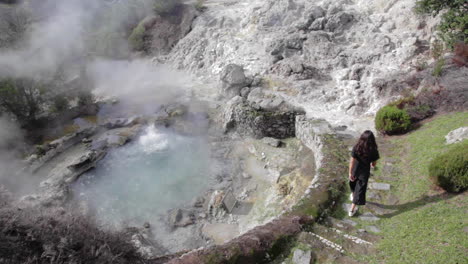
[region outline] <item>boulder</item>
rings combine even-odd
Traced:
[[[297,115],[305,114],[303,110],[291,108],[282,103],[284,101],[266,99],[267,103],[262,100],[259,105],[253,106],[247,102],[244,102],[240,96],[236,96],[228,102],[223,113],[223,118],[222,122],[224,131],[226,133],[235,130],[239,135],[246,136],[250,136],[259,139],[265,137],[271,137],[279,139],[282,139],[295,136],[295,119]],[[268,108],[278,108],[277,105],[285,105],[285,106],[275,110],[271,110]],[[253,96],[254,90],[249,97]]]
[[[140,118],[138,117],[132,117],[128,118],[116,118],[110,119],[105,122],[104,122],[103,126],[109,129],[112,129],[126,127],[135,125],[139,123],[140,122]]]
[[[281,141],[277,139],[269,137],[266,137],[262,139],[262,142],[273,147],[279,147],[281,145]]]
[[[466,139],[468,139],[468,127],[461,127],[450,132],[445,136],[446,142],[446,144],[452,144],[460,142]]]
[[[229,98],[239,95],[242,88],[248,85],[248,80],[245,75],[243,67],[239,65],[235,64],[228,64],[223,70],[220,75],[220,78],[222,82],[222,90],[223,94]]]
[[[170,15],[164,16],[155,15],[144,19],[144,26],[146,30],[146,34],[149,38],[147,50],[151,51],[151,53],[157,55],[169,53],[176,44],[189,33],[192,27],[192,21],[196,18],[197,12],[193,6],[194,5],[178,5]]]
[[[180,209],[175,209],[171,211],[170,212],[168,218],[169,224],[174,228],[180,227],[184,227],[195,223],[195,215],[191,211]]]
[[[304,251],[300,249],[296,249],[293,254],[292,263],[295,264],[310,264],[312,256],[311,255],[311,250]]]

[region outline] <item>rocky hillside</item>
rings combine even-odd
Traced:
[[[385,103],[399,95],[406,89],[417,91],[434,86],[436,82],[453,90],[463,91],[462,81],[467,79],[468,73],[466,68],[457,69],[446,79],[435,81],[429,71],[418,75],[416,84],[413,75],[421,61],[430,66],[435,60],[429,56],[431,44],[435,40],[434,33],[437,18],[417,16],[413,10],[415,0],[380,0],[374,1],[352,0],[328,1],[280,0],[230,1],[209,0],[204,2],[206,10],[194,20],[191,32],[177,43],[167,58],[167,62],[174,63],[178,68],[188,70],[202,78],[205,86],[219,79],[218,75],[229,64],[238,64],[246,70],[246,74],[253,82],[251,87],[260,86],[267,92],[279,94],[288,101],[304,108],[309,116],[326,117],[329,121],[361,128],[360,124],[363,117],[374,113]],[[217,92],[216,83],[208,90],[210,95]],[[364,121],[363,126],[369,127],[369,123]]]

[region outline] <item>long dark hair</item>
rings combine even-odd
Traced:
[[[378,151],[378,146],[377,146],[374,134],[369,130],[365,130],[361,135],[358,141],[354,147],[354,149],[357,155],[363,158],[367,158],[374,153]]]

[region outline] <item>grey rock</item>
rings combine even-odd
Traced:
[[[205,198],[203,197],[197,197],[197,199],[196,197],[192,203],[193,206],[196,207],[203,207],[205,202]]]
[[[380,229],[375,226],[367,226],[366,229],[371,232],[376,233],[380,233],[381,231]]]
[[[228,64],[223,70],[220,75],[220,78],[223,84],[223,94],[229,98],[233,97],[240,94],[241,89],[247,85],[248,81],[245,75],[243,67],[239,65],[235,64]]]
[[[366,213],[365,213],[359,216],[359,219],[366,221],[376,221],[380,220],[380,218],[369,212],[368,212]]]
[[[95,166],[96,161],[102,159],[104,153],[95,151],[87,151],[87,152],[83,154],[84,155],[78,157],[73,161],[69,164],[67,168],[74,171],[84,170],[88,170],[93,167]]]
[[[266,137],[262,139],[262,142],[265,144],[275,147],[279,147],[281,145],[281,141],[277,139],[269,137]]]
[[[105,127],[109,129],[112,129],[126,127],[135,125],[139,123],[140,122],[140,118],[138,117],[132,117],[128,118],[118,118],[110,119],[104,122],[103,125]]]
[[[304,251],[300,249],[295,249],[292,259],[292,263],[297,264],[310,264],[311,260],[311,252],[310,250]]]
[[[334,31],[341,30],[345,28],[350,26],[350,22],[354,21],[353,20],[353,15],[350,14],[345,12],[338,12],[330,17],[327,22],[325,26],[325,30],[330,31]]]
[[[171,226],[175,228],[178,227],[183,227],[194,224],[195,222],[195,217],[193,213],[189,211],[181,209],[174,209],[169,212],[168,221]]]
[[[460,142],[466,139],[468,139],[468,127],[461,127],[459,128],[454,130],[450,132],[445,136],[446,142],[446,144],[452,144]]]
[[[353,227],[357,225],[357,224],[356,222],[349,219],[344,219],[346,220],[342,220],[342,222],[348,225],[353,226]]]
[[[246,98],[247,98],[251,90],[250,87],[245,87],[241,89],[240,93],[241,97]]]
[[[178,10],[169,16],[154,16],[148,17],[142,22],[147,30],[147,35],[150,36],[148,43],[150,47],[146,47],[154,54],[166,54],[171,51],[174,46],[184,37],[189,33],[192,28],[192,21],[197,17],[197,12],[193,5],[179,5]]]

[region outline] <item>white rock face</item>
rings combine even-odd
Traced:
[[[447,145],[448,144],[452,144],[460,142],[466,139],[468,139],[468,127],[463,127],[456,129],[448,133],[446,137],[445,137]]]
[[[424,22],[413,13],[414,0],[377,0],[373,1],[361,0],[324,0],[320,1],[300,0],[242,0],[234,1],[208,0],[205,5],[209,8],[195,20],[191,32],[176,45],[168,57],[168,61],[174,63],[176,67],[185,69],[208,80],[218,80],[219,74],[226,65],[235,64],[243,66],[248,77],[262,77],[262,88],[279,94],[289,102],[305,108],[308,116],[325,118],[333,124],[340,123],[359,130],[373,127],[372,120],[365,117],[371,115],[392,97],[398,95],[398,88],[381,81],[390,76],[399,76],[410,71],[412,62],[418,54],[428,49],[435,19]]]

